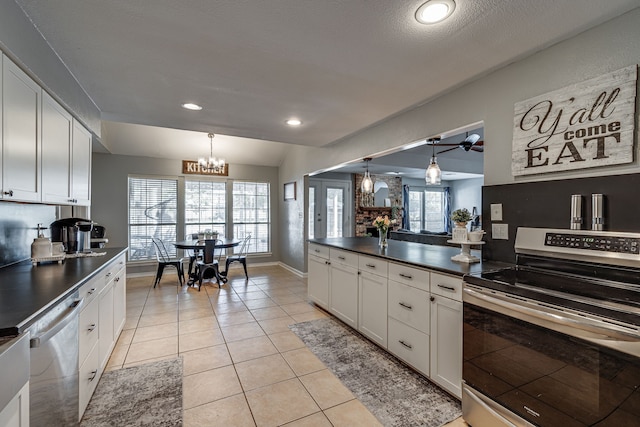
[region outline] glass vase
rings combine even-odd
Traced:
[[[378,232],[379,236],[378,237],[378,243],[379,247],[383,249],[387,247],[388,243],[387,242],[387,232],[388,230],[379,229]]]

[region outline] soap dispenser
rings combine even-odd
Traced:
[[[44,237],[42,231],[46,229],[39,223],[37,227],[38,231],[38,236],[33,242],[31,246],[31,258],[36,259],[47,258],[52,256],[52,244],[49,238]]]

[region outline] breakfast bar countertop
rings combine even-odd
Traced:
[[[71,258],[66,258],[62,264],[50,263],[33,266],[30,260],[25,261],[0,269],[0,337],[20,334],[40,316],[66,296],[70,294],[86,281],[95,275],[98,270],[126,251],[126,248],[105,248],[100,250],[106,255]]]
[[[328,238],[310,239],[308,242],[367,255],[382,258],[392,261],[403,263],[460,276],[500,268],[511,264],[491,261],[482,261],[475,263],[465,263],[452,261],[451,257],[461,253],[461,248],[388,239],[388,247],[382,250],[378,245],[378,239],[373,237],[345,237],[343,238]],[[472,250],[471,254],[481,258],[481,252],[478,250]]]

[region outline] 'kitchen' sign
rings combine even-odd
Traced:
[[[228,164],[226,163],[221,167],[209,169],[200,165],[198,161],[184,160],[182,162],[182,173],[185,174],[210,175],[213,176],[228,176]]]
[[[637,70],[635,65],[614,72],[529,99],[515,104],[514,129],[512,160],[512,172],[514,176],[555,172],[628,163],[633,162],[634,122]]]

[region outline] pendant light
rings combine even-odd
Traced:
[[[363,179],[361,185],[361,192],[364,194],[369,194],[373,193],[373,182],[368,170],[368,164],[371,159],[372,158],[365,158],[364,160],[366,163],[366,171]]]
[[[432,147],[432,157],[429,165],[426,171],[425,176],[425,180],[427,185],[441,185],[441,177],[442,173],[437,163],[435,155],[435,143],[439,142],[439,138],[437,139],[430,139]]]

